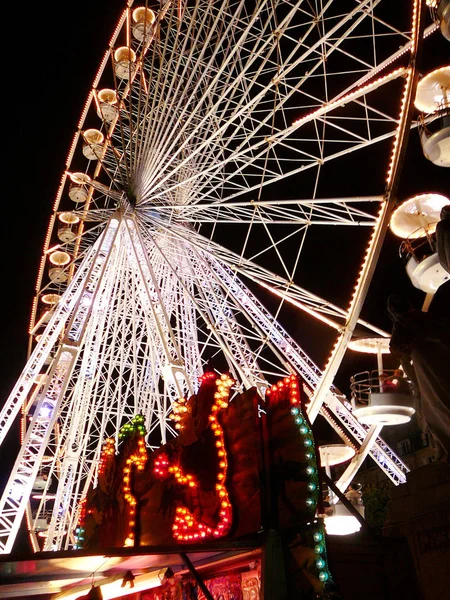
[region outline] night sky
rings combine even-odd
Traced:
[[[1,67],[3,82],[2,106],[3,124],[2,233],[0,237],[1,253],[3,328],[1,336],[0,385],[1,403],[5,400],[25,364],[28,340],[27,331],[38,266],[47,225],[69,147],[82,109],[98,67],[125,2],[121,0],[81,0],[72,4],[70,13],[65,3],[52,0],[45,3],[28,3],[4,8],[3,29],[12,32],[14,42],[3,43]],[[399,240],[389,232],[363,314],[365,318],[386,329],[390,327],[385,307],[387,298],[392,292],[406,295],[417,308],[421,306],[425,294],[413,288],[398,258]],[[406,162],[399,190],[399,201],[421,192],[434,191],[450,195],[449,170],[434,166],[423,157],[416,131],[410,135]],[[448,63],[450,44],[438,33],[425,45],[421,69],[423,73]],[[354,356],[345,361],[341,381],[344,386],[357,361]],[[400,2],[400,6],[408,6],[408,2]]]

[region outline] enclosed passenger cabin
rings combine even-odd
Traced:
[[[130,47],[124,46],[117,49],[114,54],[114,59],[115,63],[114,67],[115,73],[118,78],[123,80],[127,80],[131,78],[134,73],[136,66],[136,54]]]
[[[57,304],[59,301],[61,297],[59,294],[51,293],[46,294],[42,295],[41,300],[44,304],[52,306]]]
[[[141,42],[146,41],[151,37],[152,33],[152,27],[156,19],[155,13],[151,9],[144,7],[138,7],[133,11],[132,16],[133,23],[132,28],[134,38]]]
[[[361,372],[351,377],[350,383],[353,413],[362,424],[369,425],[395,425],[409,422],[415,412],[413,392],[409,381],[400,369],[394,370],[378,370]]]
[[[83,137],[84,141],[82,152],[85,157],[90,160],[99,160],[102,156],[104,152],[104,136],[99,130],[95,129],[88,129],[83,133]]]
[[[49,269],[49,277],[52,282],[56,284],[59,284],[67,282],[68,278],[68,274],[64,268],[58,267],[53,267]]]
[[[400,246],[400,256],[404,264],[408,275],[413,285],[428,294],[434,294],[439,287],[449,279],[449,274],[440,263],[437,251],[435,235],[436,226],[439,221],[442,208],[450,204],[450,200],[444,196],[432,193],[415,196],[405,201],[393,212],[390,222],[390,229],[396,235],[405,239]]]
[[[442,34],[444,38],[450,41],[450,0],[427,0],[427,4],[430,8],[434,19],[439,25]]]
[[[59,215],[59,220],[61,224],[58,228],[58,233],[57,233],[59,240],[65,243],[72,243],[75,239],[77,235],[73,228],[79,221],[79,217],[69,212],[64,212]]]
[[[70,175],[71,182],[68,193],[69,197],[73,202],[80,203],[84,203],[88,200],[89,192],[87,186],[91,180],[89,176],[81,172],[77,172]]]
[[[435,70],[423,77],[418,83],[415,104],[416,108],[422,113],[419,122],[419,135],[425,157],[436,165],[442,167],[450,167],[450,65]]]
[[[99,117],[107,123],[110,123],[116,119],[118,115],[118,105],[117,95],[116,91],[111,89],[106,88],[99,91],[97,95],[98,104],[98,108],[97,113]]]

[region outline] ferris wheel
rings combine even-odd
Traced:
[[[396,483],[404,481],[407,468],[379,436],[380,428],[363,426],[352,414],[351,405],[334,386],[334,379],[357,323],[378,335],[387,335],[359,317],[384,234],[407,121],[414,71],[409,58],[415,54],[420,13],[415,1],[409,14],[391,15],[388,2],[369,0],[336,2],[211,0],[168,1],[125,7],[102,60],[78,124],[55,201],[41,261],[31,319],[32,350],[28,361],[0,416],[1,440],[21,410],[23,442],[0,505],[0,551],[10,552],[25,512],[34,550],[72,549],[80,499],[96,478],[102,443],[138,414],[144,415],[148,445],[155,448],[177,434],[171,415],[173,402],[195,393],[199,376],[211,361],[219,371],[229,371],[239,392],[254,385],[261,393],[281,377],[297,372],[303,382],[312,422],[319,413],[343,436],[350,434]],[[308,353],[309,320],[319,323],[331,353],[325,368],[319,369]],[[340,484],[344,489],[365,458],[360,454]],[[369,191],[360,160],[371,167]],[[298,323],[291,322],[292,308],[302,316]]]

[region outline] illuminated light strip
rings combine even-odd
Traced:
[[[400,168],[400,154],[403,149],[408,122],[411,118],[412,113],[411,108],[413,104],[414,79],[417,79],[416,74],[416,65],[421,19],[421,4],[420,0],[414,0],[413,9],[411,33],[412,46],[411,51],[411,61],[407,72],[406,81],[404,87],[398,124],[393,146],[390,163],[387,175],[387,184],[389,193]]]
[[[318,469],[314,439],[311,428],[308,421],[305,417],[302,412],[300,400],[300,391],[298,379],[296,375],[290,375],[268,389],[265,393],[269,396],[277,394],[288,394],[291,407],[290,411],[302,439],[303,445],[306,449],[305,456],[308,461],[306,472],[309,478],[307,485],[308,492],[310,493],[306,500],[306,504],[313,514],[316,514],[318,500],[320,492]],[[330,572],[327,564],[326,555],[325,535],[323,525],[315,520],[313,524],[317,527],[312,533],[312,537],[314,541],[315,564],[319,580],[324,584],[330,579]]]
[[[217,418],[217,414],[228,406],[230,388],[234,385],[234,381],[224,373],[218,379],[215,373],[209,372],[198,378],[201,383],[215,379],[216,389],[214,400],[209,417],[210,427],[217,439],[215,443],[218,459],[218,470],[215,488],[220,500],[219,520],[215,526],[211,527],[204,523],[198,521],[186,507],[182,506],[177,507],[172,529],[174,538],[179,542],[188,543],[210,538],[218,538],[226,535],[232,525],[232,513],[230,500],[225,484],[228,466],[226,454],[223,430]],[[155,462],[154,474],[165,480],[169,475],[174,477],[177,483],[188,486],[194,490],[199,484],[191,474],[187,474],[178,466],[170,466],[167,455],[161,454]]]
[[[394,139],[390,162],[386,179],[387,186],[389,187],[392,185],[394,170],[398,162],[402,138],[401,133],[404,127],[407,110],[409,104],[408,100],[410,93],[411,81],[413,73],[412,68],[409,68],[406,76],[406,81],[403,92],[399,118],[399,124]]]
[[[34,499],[43,500],[41,499],[53,500],[57,497],[56,496],[55,494],[35,494],[31,497]]]
[[[172,408],[173,412],[169,416],[170,419],[175,421],[175,428],[179,431],[184,428],[183,422],[183,413],[187,413],[188,409],[186,405],[186,398],[179,398],[178,401],[172,401]]]
[[[330,413],[326,408],[322,407],[321,413],[328,422],[338,434],[345,443],[356,451],[359,449],[357,447],[351,439],[340,426]]]
[[[253,278],[243,270],[235,267],[235,271],[240,273],[254,280],[263,288],[280,298],[302,310],[314,318],[324,323],[330,327],[338,331],[342,330],[342,324],[337,323],[315,310],[310,308],[305,304],[297,300],[291,296],[276,288],[266,283],[260,279]]]
[[[147,460],[147,454],[145,446],[145,442],[142,438],[138,440],[138,454],[134,454],[126,460],[126,465],[123,470],[124,477],[123,478],[124,485],[123,486],[124,499],[129,505],[129,511],[130,519],[128,524],[130,529],[124,544],[126,546],[134,545],[134,533],[136,506],[137,502],[134,496],[132,495],[130,485],[130,475],[133,464],[135,465],[138,471],[143,471]]]
[[[86,506],[87,498],[85,495],[80,501],[78,506],[78,510],[79,516],[77,524],[75,531],[75,547],[78,549],[83,547],[85,528],[84,528],[87,511],[86,510]],[[92,509],[90,509],[88,514],[92,514]]]
[[[143,424],[144,418],[141,414],[134,418],[132,422],[127,424],[122,427],[119,434],[119,438],[123,438],[136,433],[139,435],[138,442],[138,451],[130,456],[126,461],[126,465],[123,469],[123,485],[122,489],[125,500],[129,506],[129,514],[130,518],[128,523],[129,529],[127,537],[124,542],[124,546],[134,546],[135,540],[134,528],[136,521],[136,506],[137,502],[135,497],[131,494],[130,477],[133,466],[139,471],[143,471],[147,461],[147,454],[144,437],[146,432]]]
[[[103,447],[98,469],[98,476],[103,475],[104,472],[109,461],[110,457],[115,455],[115,442],[113,438],[108,438],[105,443]]]

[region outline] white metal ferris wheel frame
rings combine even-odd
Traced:
[[[29,525],[36,545],[37,520],[45,513],[55,479],[58,483],[44,549],[73,547],[79,500],[94,479],[102,441],[138,412],[144,413],[150,442],[159,429],[161,442],[173,431],[168,421],[172,401],[194,391],[195,382],[213,349],[222,355],[241,388],[254,385],[263,392],[270,378],[297,371],[313,394],[309,410],[312,421],[320,410],[334,427],[346,429],[396,484],[404,480],[406,467],[379,436],[379,428],[368,430],[358,423],[332,383],[359,315],[387,225],[391,199],[410,118],[420,20],[419,2],[414,2],[412,35],[408,36],[375,18],[373,11],[380,2],[364,0],[346,15],[335,15],[327,28],[324,23],[332,2],[322,4],[317,16],[327,30],[308,46],[304,43],[317,25],[305,19],[303,37],[296,40],[289,27],[294,14],[307,13],[301,2],[285,2],[282,18],[277,22],[270,2],[260,2],[252,15],[245,12],[245,2],[208,3],[200,26],[192,16],[184,36],[168,29],[163,39],[163,21],[175,18],[171,1],[164,4],[146,42],[137,46],[137,67],[125,82],[114,82],[122,103],[117,119],[105,129],[107,141],[99,161],[90,166],[89,199],[80,212],[80,226],[72,244],[58,244],[58,249],[72,248],[68,284],[0,416],[0,434],[3,438],[24,405],[25,439],[0,504],[0,551],[10,552],[36,478],[48,456],[47,484]],[[373,227],[373,231],[349,309],[344,310],[299,286],[294,280],[297,259],[289,269],[279,253],[283,238],[275,240],[273,226],[294,226],[303,246],[303,233],[313,224]],[[272,201],[261,199],[262,188],[313,168],[319,170],[327,162],[392,137],[395,143],[384,197],[316,199]],[[379,63],[365,65],[350,87],[342,89],[333,99],[316,97],[301,86],[321,68],[327,83],[326,63],[334,52],[350,55],[345,45],[368,17],[407,42]],[[338,330],[338,339],[323,373],[243,283],[242,276]],[[84,130],[89,111],[98,102],[97,89],[114,49],[123,27],[130,47],[130,7],[123,14],[101,66],[81,118],[54,207],[38,279],[38,295],[33,308],[31,331],[39,331],[38,302],[44,293],[63,291],[44,278],[44,268],[53,249],[52,237],[76,150],[85,141]],[[280,261],[284,275],[269,270],[252,256],[230,250],[197,229],[211,224],[248,224],[248,237],[256,225],[263,227]],[[390,116],[368,103],[371,93],[399,78],[404,79],[400,115]],[[343,134],[343,151],[327,153],[317,128],[331,122],[330,128]],[[312,103],[305,114],[292,123],[285,122],[293,96],[300,93]],[[349,104],[363,110],[368,131],[365,136],[351,126],[358,118],[338,115]],[[297,133],[306,130],[313,125],[319,153],[300,149]],[[169,38],[187,52],[184,65],[174,64],[170,80]],[[225,48],[205,23],[213,17],[224,26],[223,38],[240,42]],[[376,78],[389,64],[408,52],[413,58],[409,64]],[[343,490],[361,464],[361,452],[338,484]],[[169,96],[164,113],[159,106],[153,76]],[[198,69],[210,68],[211,76],[202,89],[202,77],[188,68],[195,59]],[[374,215],[358,208],[358,203],[379,202],[380,212]],[[292,47],[286,61],[275,59],[282,40]],[[139,199],[134,211],[127,196],[130,183]],[[293,74],[311,59],[311,67],[299,78]],[[158,42],[161,46],[160,59],[148,50]],[[44,378],[36,379],[48,359],[52,360]],[[268,109],[264,98],[272,90],[275,102]],[[251,202],[236,199],[250,192],[257,197]],[[106,173],[112,178],[108,187],[99,179]],[[198,47],[187,43],[196,32]],[[383,123],[381,131],[374,135],[377,120]],[[186,98],[202,109],[194,112]],[[182,126],[172,133],[176,118]],[[88,228],[91,221],[99,221],[99,227]],[[189,98],[181,93],[183,86],[189,90]],[[127,111],[129,123],[121,123]],[[145,124],[157,114],[151,127]],[[245,61],[238,53],[249,52]],[[273,123],[280,113],[283,122]],[[213,51],[205,51],[214,40]]]

